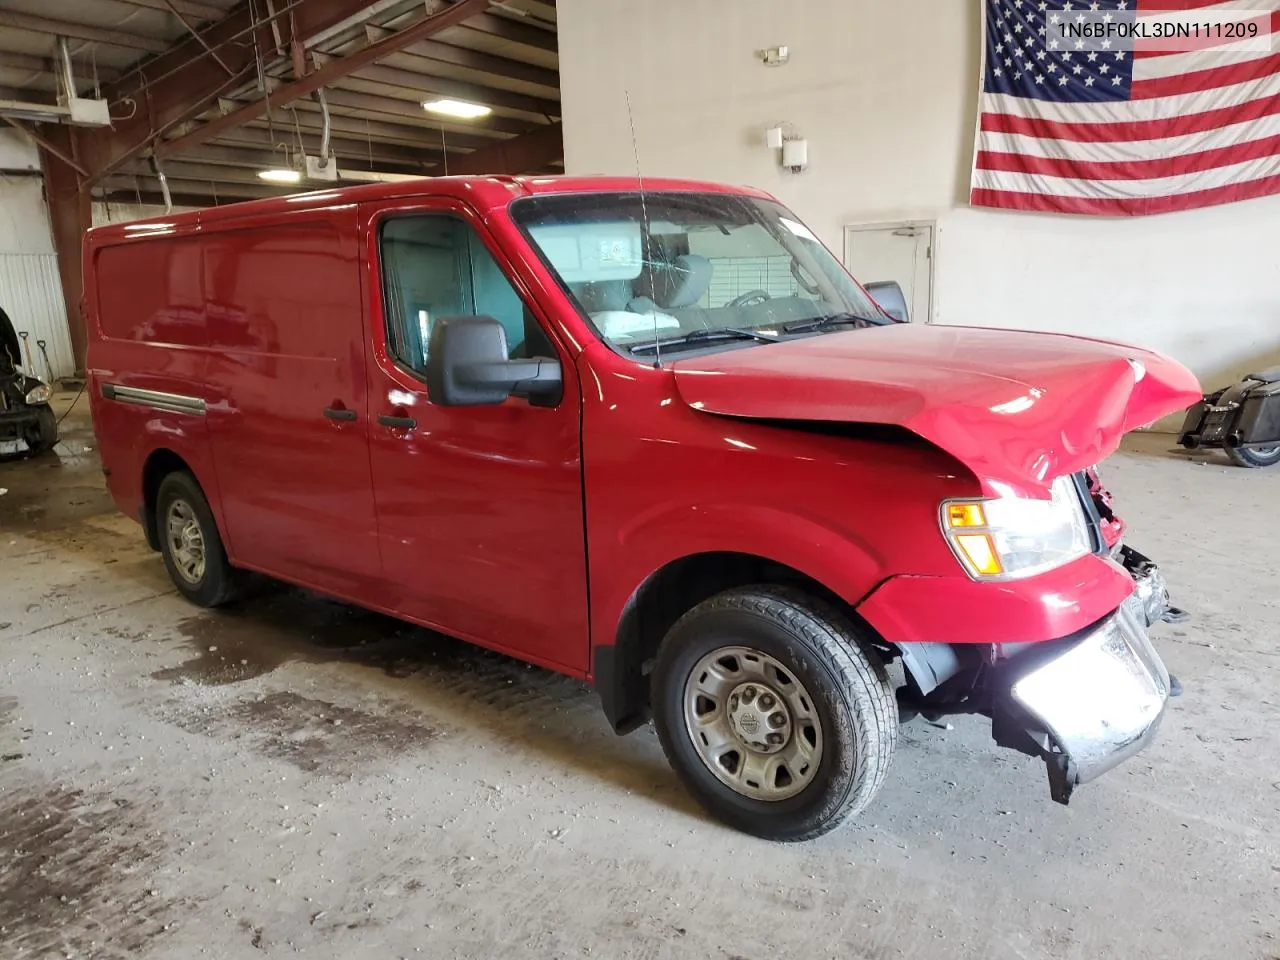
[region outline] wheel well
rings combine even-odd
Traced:
[[[695,554],[672,562],[652,574],[630,598],[623,614],[613,646],[596,646],[593,672],[606,715],[618,733],[626,733],[645,723],[649,716],[649,690],[647,678],[663,637],[683,614],[708,598],[732,588],[760,584],[792,586],[828,603],[859,624],[863,623],[853,608],[835,593],[811,577],[783,564],[753,555],[727,552]],[[884,652],[887,660],[896,653],[886,645]]]
[[[159,550],[159,539],[155,514],[156,501],[160,485],[166,476],[177,471],[191,472],[189,465],[177,454],[170,450],[161,447],[150,454],[144,466],[142,479],[144,508],[141,520],[148,544],[154,550]]]

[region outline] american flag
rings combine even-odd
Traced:
[[[1182,210],[1280,193],[1280,56],[1274,43],[1280,32],[1280,0],[1074,0],[985,0],[984,76],[971,193],[972,205],[1087,215],[1143,215]],[[1169,41],[1118,41],[1098,50],[1099,41],[1064,40],[1055,23],[1082,14],[1136,21],[1169,16],[1172,10],[1184,19],[1207,19],[1225,14],[1253,22],[1263,40],[1178,40],[1181,51],[1168,51]]]

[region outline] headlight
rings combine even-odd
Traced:
[[[40,404],[48,402],[52,393],[51,389],[48,385],[41,383],[27,392],[25,399],[26,404]]]
[[[942,504],[942,527],[955,553],[970,575],[979,579],[1013,579],[1031,576],[1058,567],[1089,553],[1091,548],[1088,524],[1072,477],[1065,476],[1053,481],[1049,500],[1002,497],[997,499],[948,501]]]

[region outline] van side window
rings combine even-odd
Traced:
[[[490,315],[504,326],[511,358],[554,355],[539,325],[474,230],[462,220],[447,214],[398,217],[387,221],[381,230],[380,245],[388,347],[397,360],[420,375],[425,371],[427,349],[432,326],[439,317],[462,315]]]

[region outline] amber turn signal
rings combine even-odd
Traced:
[[[958,535],[954,538],[957,546],[964,554],[973,570],[980,575],[993,576],[1002,574],[1004,569],[990,533],[967,533]]]
[[[946,515],[947,525],[952,528],[975,527],[986,527],[986,519],[982,504],[974,502],[967,503],[958,502],[948,504],[946,508]]]

